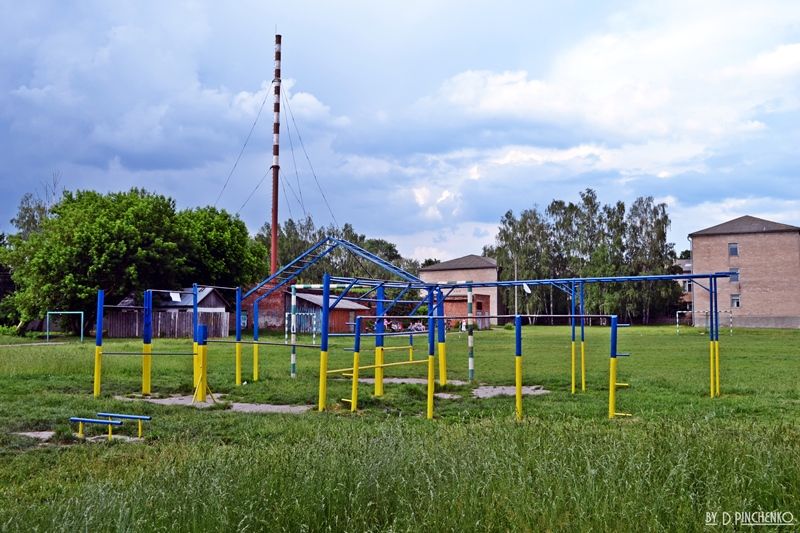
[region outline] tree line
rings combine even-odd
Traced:
[[[210,206],[178,210],[174,199],[136,188],[125,192],[63,191],[58,198],[53,188],[44,195],[24,194],[12,223],[18,232],[12,235],[0,235],[0,319],[4,325],[16,325],[20,331],[32,320],[43,318],[47,310],[83,310],[89,318],[94,315],[97,289],[105,289],[107,303],[115,303],[131,293],[138,296],[147,288],[172,289],[189,286],[193,283],[226,286],[248,286],[269,276],[269,250],[270,228],[267,224],[253,237],[240,217]],[[283,266],[326,235],[333,235],[352,241],[398,265],[418,270],[418,262],[402,258],[395,245],[382,239],[368,239],[346,223],[342,228],[316,227],[310,216],[300,221],[288,220],[279,227],[280,240],[279,265]],[[347,275],[380,275],[375,266],[336,252],[326,261],[305,273],[301,281],[318,283],[325,269]]]
[[[666,205],[655,202],[652,197],[639,197],[627,209],[623,201],[601,205],[594,190],[588,189],[581,192],[578,204],[554,199],[543,211],[535,207],[523,211],[517,216],[510,210],[501,218],[499,231],[494,245],[484,247],[483,254],[497,260],[502,280],[516,279],[550,279],[582,277],[647,275],[678,273],[673,265],[675,258],[674,244],[667,242],[667,233],[670,223]],[[588,284],[585,290],[585,309],[587,313],[609,314],[614,313],[646,323],[656,314],[665,314],[674,310],[682,292],[676,282]],[[531,287],[531,294],[519,290],[521,312],[528,314],[567,314],[570,308],[569,296],[553,286]],[[506,305],[513,305],[513,289],[502,291]]]

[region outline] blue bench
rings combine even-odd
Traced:
[[[70,417],[69,422],[76,422],[79,424],[78,435],[79,438],[84,438],[84,424],[90,424],[107,425],[108,429],[108,440],[112,440],[112,426],[122,426],[122,421],[118,420],[75,417]]]
[[[96,414],[99,417],[106,417],[109,419],[115,419],[136,420],[138,423],[138,437],[142,439],[143,431],[143,422],[152,420],[152,417],[147,415],[136,415],[128,414],[112,413],[100,412]]]

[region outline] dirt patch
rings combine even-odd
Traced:
[[[52,438],[55,433],[54,431],[32,431],[28,432],[17,432],[13,434],[31,438],[39,440],[44,442]]]
[[[488,398],[500,396],[513,396],[516,394],[516,390],[514,386],[482,386],[475,388],[472,392],[473,396],[480,398]],[[522,386],[522,394],[525,396],[534,396],[546,394],[550,392],[541,386]]]
[[[294,414],[301,414],[311,410],[314,406],[306,405],[291,405],[269,404],[235,403],[231,403],[231,410],[236,412],[251,413],[271,413]]]
[[[230,405],[230,411],[246,413],[270,413],[293,414],[302,414],[314,408],[308,405],[259,404],[253,403],[241,403],[235,402]],[[184,406],[199,408],[207,408],[213,406],[214,403],[209,396],[206,402],[193,401],[193,396],[189,395],[181,396],[177,395],[166,398],[122,397],[115,397],[115,399],[127,401],[134,401],[138,400],[161,405]],[[218,401],[225,395],[215,395]]]
[[[461,399],[462,397],[461,395],[449,393],[441,392],[439,393],[435,393],[434,396],[441,399],[452,400]]]

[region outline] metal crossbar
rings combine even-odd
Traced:
[[[374,365],[358,366],[359,371],[361,370],[370,369],[381,368],[393,366],[397,366],[417,364],[427,364],[428,361],[424,359],[420,360],[388,363]],[[328,374],[335,373],[350,371],[355,371],[354,367],[347,367],[349,368],[344,368],[332,370],[327,371]]]

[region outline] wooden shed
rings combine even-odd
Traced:
[[[350,300],[342,299],[330,313],[329,320],[329,331],[332,333],[348,333],[354,331],[354,323],[357,316],[367,316],[373,314],[371,309],[367,306]],[[317,328],[321,326],[322,306],[322,295],[318,293],[304,292],[297,291],[297,313],[315,313]],[[290,293],[285,293],[286,311],[291,311]],[[336,296],[330,296],[330,305],[336,300]],[[366,329],[366,323],[363,328]]]
[[[153,292],[153,336],[159,338],[192,338],[193,296],[190,288],[172,293]],[[109,338],[134,338],[143,336],[143,308],[137,305],[133,295],[129,295],[116,306],[106,309],[104,315],[105,336]],[[212,288],[199,288],[198,293],[198,313],[199,323],[208,326],[209,337],[229,337],[231,318],[230,306],[220,292]]]

